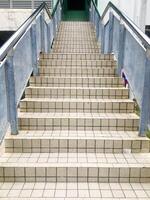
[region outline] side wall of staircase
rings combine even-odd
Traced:
[[[38,63],[39,57],[41,52],[50,52],[52,43],[59,25],[61,19],[61,15],[60,2],[58,1],[53,13],[52,12],[52,17],[45,3],[41,4],[41,5],[22,25],[6,43],[1,47],[0,52],[0,61],[1,59],[0,68],[0,103],[0,139],[1,141],[10,127],[12,134],[17,134],[18,130],[18,117],[17,111],[19,103],[24,93],[25,88],[28,83],[31,74],[38,75]]]
[[[149,89],[150,81],[150,40],[130,19],[122,12],[110,2],[107,6],[102,16],[101,17],[99,13],[93,0],[92,2],[90,19],[94,25],[96,29],[96,34],[98,39],[101,43],[101,53],[114,53],[115,57],[118,62],[117,67],[117,73],[119,76],[123,76],[128,85],[130,89],[130,96],[132,99],[135,98],[137,102],[140,109],[140,120],[139,133],[141,136],[145,135],[145,131],[149,130],[150,120],[150,87]]]

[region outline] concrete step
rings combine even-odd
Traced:
[[[114,154],[90,153],[45,153],[47,154],[39,153],[11,153],[7,154],[7,153],[0,157],[0,181],[11,182],[11,181],[20,182],[84,182],[118,182],[116,183],[125,182],[129,183],[136,182],[150,182],[150,153],[136,154]]]
[[[83,113],[81,112],[92,113],[133,113],[134,111],[134,103],[132,100],[114,99],[113,100],[109,99],[63,99],[35,98],[26,98],[20,101],[20,111],[23,112],[50,112],[68,112],[72,113],[76,112]]]
[[[69,68],[74,67],[82,68],[87,67],[91,67],[91,69],[94,69],[95,67],[99,68],[104,67],[104,68],[111,67],[112,67],[112,68],[117,66],[117,62],[113,60],[86,60],[88,61],[84,60],[68,60],[70,59],[65,60],[49,59],[40,59],[39,63],[40,67],[45,67],[47,66],[52,67],[50,66],[55,67],[67,67],[65,68],[71,67]]]
[[[46,86],[53,87],[51,86],[56,87],[123,87],[123,82],[122,78],[116,77],[72,77],[54,76],[35,76],[37,77],[33,76],[30,79],[30,86],[43,86],[48,87]]]
[[[150,140],[145,137],[139,137],[138,132],[132,131],[52,131],[19,131],[19,135],[8,135],[5,139],[5,152],[8,153],[66,153],[116,153],[114,154],[123,153],[146,153],[150,152]]]
[[[19,112],[19,117],[18,121],[20,130],[105,130],[126,131],[138,131],[139,121],[139,117],[135,114],[120,114],[108,113],[110,114],[104,113],[55,113],[57,112],[51,113],[25,113],[21,112],[20,114]]]
[[[60,76],[79,77],[100,77],[100,76],[104,77],[113,76],[117,76],[116,73],[116,69],[111,67],[99,67],[101,68],[95,67],[81,67],[83,68],[75,67],[63,67],[59,66],[55,67],[51,66],[53,67],[48,66],[46,67],[42,66],[44,67],[39,68],[39,75],[44,76]]]
[[[46,53],[44,54],[40,54],[40,58],[43,59],[49,59],[66,60],[70,59],[68,60],[87,60],[85,61],[92,60],[114,60],[114,54],[98,54],[100,53],[96,54],[97,53],[90,54],[86,53],[88,54],[83,54],[77,53],[79,54],[73,53],[65,53],[67,54],[61,53],[52,53],[46,54]]]
[[[28,98],[42,98],[40,97],[49,98],[82,98],[87,99],[85,98],[91,99],[95,98],[96,99],[127,99],[129,96],[129,91],[128,89],[123,87],[124,88],[119,87],[113,88],[107,88],[83,87],[60,87],[37,87],[29,86],[31,87],[27,87],[25,91],[25,96]]]

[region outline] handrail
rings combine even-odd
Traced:
[[[99,17],[100,18],[101,18],[100,14],[94,1],[95,0],[91,0],[97,13]]]
[[[57,9],[59,2],[62,4],[61,0],[58,0],[52,12],[51,16],[53,17]]]
[[[114,10],[122,19],[128,26],[136,35],[142,42],[143,44],[146,48],[150,48],[150,40],[140,29],[134,22],[121,11],[111,2],[109,2],[103,13],[101,17],[101,19],[102,21],[110,8]]]
[[[17,30],[10,38],[0,49],[0,62],[5,58],[7,54],[15,45],[23,35],[28,28],[32,23],[33,21],[39,14],[43,9],[45,9],[50,19],[51,17],[52,19],[52,16],[46,3],[44,1],[31,15]]]

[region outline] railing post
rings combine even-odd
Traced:
[[[55,15],[54,13],[53,20],[53,33],[55,39],[56,31],[56,22]]]
[[[42,12],[42,14],[40,16],[40,20],[41,34],[41,52],[44,52],[45,50],[45,43],[44,30],[44,12]]]
[[[104,53],[105,41],[105,28],[103,23],[102,22],[101,20],[101,53]]]
[[[55,17],[56,15],[56,33],[57,31],[58,24],[59,16],[59,11],[57,6]]]
[[[146,54],[145,68],[144,77],[144,85],[142,98],[141,109],[140,123],[139,134],[141,136],[145,136],[145,131],[147,130],[149,122],[150,122],[150,49],[147,49]]]
[[[93,7],[92,0],[91,2],[91,21],[94,25],[94,16]]]
[[[100,22],[98,14],[96,16],[96,32],[97,40],[99,37],[99,22]]]
[[[61,20],[62,12],[61,3],[59,3],[59,24]]]
[[[38,71],[37,55],[37,45],[36,30],[36,24],[33,24],[30,30],[31,30],[31,41],[32,55],[32,60],[33,74],[34,76],[38,75],[39,72]]]
[[[11,130],[11,134],[14,135],[18,134],[18,124],[17,107],[17,102],[16,98],[15,83],[14,71],[13,56],[13,50],[12,50],[8,53],[7,58],[5,65],[5,70],[6,82],[7,100],[7,106],[8,118],[10,125]]]
[[[95,6],[94,8],[94,25],[96,29],[96,17]]]
[[[113,31],[114,17],[112,12],[110,10],[109,17],[109,40],[108,49],[108,53],[112,53],[113,39]]]
[[[118,60],[118,67],[117,71],[119,75],[121,75],[121,71],[123,67],[124,57],[124,52],[125,44],[125,40],[126,30],[124,25],[122,24],[120,24],[119,40],[119,45]]]
[[[50,50],[50,44],[51,38],[50,31],[50,27],[48,23],[47,25],[47,41],[48,39],[47,44],[47,51],[49,54]]]

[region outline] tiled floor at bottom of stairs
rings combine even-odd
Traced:
[[[124,199],[131,200],[146,200],[150,199],[150,183],[33,183],[16,183],[8,182],[2,183],[4,182],[0,183],[0,199],[9,200],[29,199],[33,200],[37,199],[40,200],[55,199],[59,200],[59,199],[63,200],[76,199],[90,199],[95,200],[93,199],[114,200],[120,200]]]

